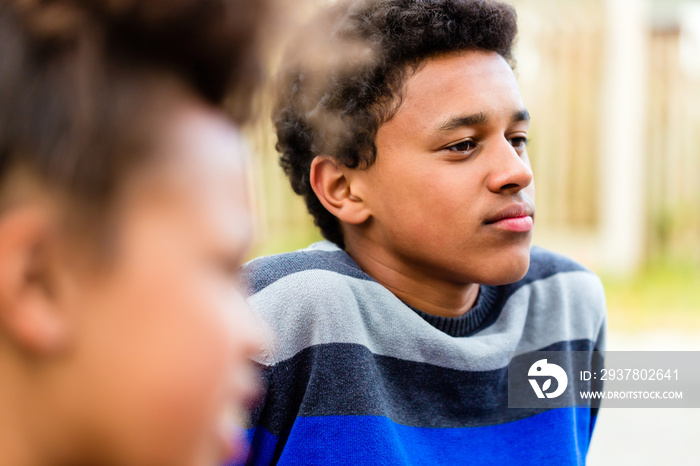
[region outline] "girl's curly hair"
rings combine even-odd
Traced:
[[[154,136],[144,127],[144,116],[154,104],[152,94],[167,84],[175,83],[213,106],[224,110],[233,101],[233,121],[242,122],[248,114],[247,99],[262,74],[258,46],[263,19],[269,12],[270,0],[0,0],[0,189],[17,166],[27,167],[43,182],[67,194],[73,199],[99,207],[111,198],[128,169],[142,161],[145,153],[135,153],[134,145],[144,146]]]

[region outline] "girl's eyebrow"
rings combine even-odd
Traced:
[[[530,121],[530,115],[529,113],[525,108],[514,113],[512,117],[512,122]]]

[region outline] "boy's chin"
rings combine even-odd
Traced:
[[[529,251],[526,252],[510,254],[506,257],[494,261],[493,267],[487,269],[477,281],[481,284],[494,286],[503,285],[514,283],[522,279],[526,274],[529,268],[530,260]]]

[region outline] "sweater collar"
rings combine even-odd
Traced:
[[[493,309],[497,299],[498,293],[497,287],[484,285],[479,285],[479,294],[473,307],[460,317],[445,317],[433,315],[420,310],[406,303],[405,304],[427,322],[437,329],[453,337],[465,337],[471,335],[480,329]]]
[[[498,295],[498,290],[496,286],[479,285],[479,294],[473,307],[463,315],[458,317],[443,317],[430,314],[416,308],[402,301],[407,307],[416,313],[427,322],[437,329],[453,337],[465,337],[471,335],[480,329],[494,308]],[[335,245],[327,241],[323,241],[312,245],[311,249],[334,250],[342,250]],[[372,280],[376,282],[371,276],[367,275],[351,257],[343,251],[349,264],[351,265]]]

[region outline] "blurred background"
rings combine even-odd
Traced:
[[[532,116],[529,151],[537,187],[537,220],[534,243],[572,257],[598,273],[606,288],[609,312],[608,350],[700,350],[700,0],[511,0],[518,12],[520,34],[516,52],[517,74],[526,105]],[[700,465],[694,442],[700,427],[700,410],[602,409],[588,461],[590,465],[651,464]],[[262,96],[263,117],[249,132],[258,156],[254,168],[258,214],[258,243],[251,256],[284,252],[304,247],[320,238],[300,198],[294,195],[277,162],[267,97]],[[300,17],[329,0],[305,2]]]

